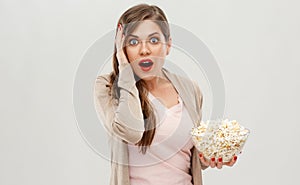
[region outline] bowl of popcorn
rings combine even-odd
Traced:
[[[205,122],[201,121],[199,126],[192,128],[191,134],[194,146],[203,154],[206,159],[210,159],[213,157],[218,158],[222,157],[223,162],[228,162],[232,159],[234,155],[240,154],[243,147],[249,135],[250,131],[242,126],[235,120],[230,120],[226,119],[224,120],[209,120]]]

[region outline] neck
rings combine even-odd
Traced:
[[[168,81],[165,76],[164,77],[162,70],[159,75],[154,77],[150,79],[145,79],[146,85],[147,85],[147,89],[150,91],[152,91],[158,88],[162,85],[168,82]]]

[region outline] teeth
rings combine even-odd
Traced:
[[[143,67],[149,67],[154,63],[150,61],[144,61],[139,64],[139,65]]]

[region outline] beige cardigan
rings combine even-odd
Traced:
[[[130,185],[128,159],[128,152],[127,143],[137,143],[142,137],[144,126],[143,116],[140,104],[139,94],[135,84],[135,79],[132,69],[129,64],[123,64],[121,67],[125,68],[120,71],[118,83],[118,87],[120,88],[120,99],[115,101],[109,93],[109,75],[99,76],[96,81],[95,88],[95,103],[97,111],[107,130],[110,136],[111,156],[111,174],[110,185]],[[178,92],[186,107],[190,116],[194,123],[194,126],[198,126],[201,119],[202,95],[198,85],[190,80],[171,73],[167,70],[163,68],[163,73],[170,81]],[[198,151],[193,146],[192,150],[191,165],[192,184],[197,185],[202,185],[202,176],[201,169],[205,169],[207,167],[201,165],[198,155]]]

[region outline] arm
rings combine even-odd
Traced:
[[[105,86],[110,83],[108,77],[101,76],[97,78],[95,86],[95,103],[98,114],[105,125],[105,127],[111,135],[115,135],[125,141],[131,143],[137,143],[142,137],[144,130],[144,123],[143,116],[140,103],[139,94],[137,89],[135,85],[135,81],[132,69],[129,63],[120,65],[119,81],[117,82],[120,89],[120,97],[118,103],[115,101],[109,93],[109,87]]]

